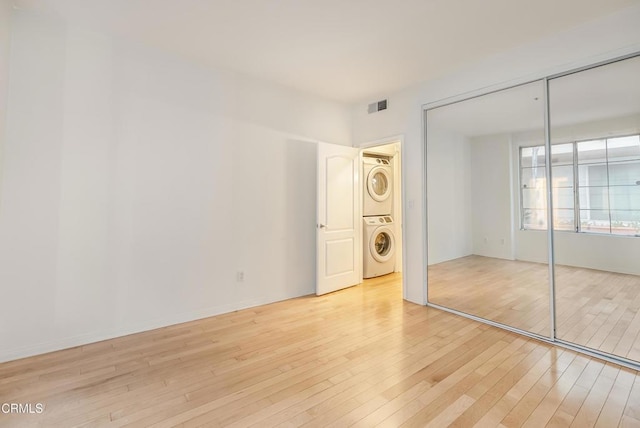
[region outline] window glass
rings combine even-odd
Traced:
[[[614,186],[609,189],[610,207],[613,210],[640,210],[640,186]]]
[[[547,214],[546,209],[541,209],[523,208],[523,228],[533,230],[546,230],[547,226]]]
[[[557,144],[552,146],[551,149],[552,156],[551,157],[551,163],[553,166],[558,165],[573,165],[573,146],[572,142],[567,144]]]
[[[553,209],[569,209],[573,210],[574,204],[574,193],[572,188],[558,188],[554,189],[553,196]]]
[[[610,162],[619,160],[640,159],[640,136],[636,135],[628,136],[608,139],[607,142],[608,154],[608,158]]]
[[[633,235],[640,236],[640,210],[623,210],[625,211],[611,210],[611,233],[621,235]]]
[[[546,194],[538,188],[529,189],[527,188],[522,190],[522,200],[523,208],[530,208],[535,209],[546,210]]]
[[[609,164],[609,184],[612,186],[624,185],[635,186],[640,186],[640,160],[633,161],[615,162]]]
[[[586,141],[577,143],[577,155],[579,164],[592,163],[599,163],[606,162],[606,144],[605,140],[594,140],[590,141]]]
[[[554,230],[575,231],[575,214],[573,208],[569,209],[554,209]]]
[[[584,210],[580,209],[580,229],[582,232],[597,233],[603,233],[610,234],[610,225],[609,210]]]
[[[523,189],[533,189],[533,188],[545,190],[546,188],[546,169],[543,167],[532,168],[530,167],[522,168],[521,182]]]
[[[530,147],[523,147],[521,150],[521,167],[545,167],[545,149],[544,144],[540,146]]]
[[[601,210],[608,210],[609,208],[608,187],[581,187],[579,190],[579,198],[580,208],[590,210],[594,209]]]
[[[598,139],[553,145],[551,151],[554,228],[560,230],[594,233],[605,233],[634,235],[638,234],[636,216],[640,209],[640,137],[636,135],[629,136]],[[520,154],[522,229],[546,230],[546,182],[545,167],[538,162],[544,162],[544,146],[521,147]],[[576,219],[580,219],[576,229]]]
[[[578,166],[578,176],[579,174],[578,185],[581,187],[608,186],[607,163],[600,163],[598,164],[583,164]]]
[[[574,176],[573,165],[565,165],[561,166],[552,166],[552,183],[554,188],[573,188]]]

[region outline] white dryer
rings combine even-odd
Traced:
[[[393,168],[390,159],[373,157],[363,157],[364,196],[363,201],[363,216],[373,216],[390,215],[392,211],[393,177]]]
[[[389,216],[376,216],[374,217],[363,217],[363,224],[364,228],[363,239],[364,244],[363,253],[363,278],[370,278],[392,273],[395,268],[395,247],[394,224],[393,219]]]

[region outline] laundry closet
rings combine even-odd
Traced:
[[[362,204],[363,279],[374,278],[401,271],[402,263],[402,240],[401,161],[400,150],[402,145],[398,142],[368,148],[361,150]]]

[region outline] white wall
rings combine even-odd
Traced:
[[[11,0],[0,0],[0,191],[1,193],[2,173],[2,168],[1,170],[5,132],[6,106],[7,102],[9,76],[8,78],[9,68],[10,36],[10,18],[12,9]],[[2,203],[2,195],[0,192],[0,207]]]
[[[514,259],[513,249],[512,194],[512,182],[510,139],[508,135],[478,137],[470,139],[471,158],[470,175],[472,217],[471,224],[473,254],[489,257],[508,259]]]
[[[501,86],[538,78],[558,72],[640,50],[640,5],[635,5],[619,13],[571,29],[565,32],[493,57],[440,79],[432,80],[388,96],[389,109],[371,115],[367,114],[367,103],[372,100],[365,100],[353,108],[354,125],[353,138],[356,145],[361,142],[372,141],[395,135],[404,135],[405,164],[406,248],[405,280],[407,284],[407,299],[417,303],[425,303],[424,283],[426,279],[425,250],[423,243],[425,195],[424,186],[424,144],[421,105],[467,93],[480,93],[493,86]]]
[[[428,169],[427,182],[429,199],[428,210],[429,227],[428,232],[429,245],[428,252],[429,265],[474,254],[482,256],[513,259],[511,191],[510,140],[508,135],[489,136],[469,138],[447,131],[438,131],[430,127],[428,131],[427,164]]]
[[[428,212],[429,226],[428,231],[429,245],[429,265],[466,256],[472,254],[473,250],[471,219],[473,210],[471,194],[471,184],[472,180],[471,169],[472,161],[470,145],[468,139],[461,135],[446,131],[431,128],[428,135],[430,143],[427,148],[427,166],[428,170],[427,181],[429,199]]]
[[[640,243],[638,238],[619,236],[604,236],[600,235],[569,232],[555,232],[554,237],[554,252],[556,264],[562,265],[580,267],[613,272],[640,275],[640,267],[638,261],[638,257],[640,253]],[[516,230],[517,246],[516,258],[520,260],[547,263],[548,259],[547,240],[547,231],[528,231]]]
[[[301,295],[315,291],[316,140],[350,145],[350,113],[346,107],[229,73],[210,71],[149,49],[66,26],[62,22],[14,10],[7,136],[3,160],[2,205],[0,209],[0,280],[3,296],[0,300],[0,361],[16,358]],[[244,271],[244,282],[236,283],[236,271]]]

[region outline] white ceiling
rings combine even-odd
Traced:
[[[573,27],[640,2],[639,0],[397,0],[26,0],[14,0],[16,7],[56,14],[66,19],[121,37],[133,39],[174,53],[208,66],[228,69],[343,102],[371,101],[416,83],[435,78],[486,57]]]

